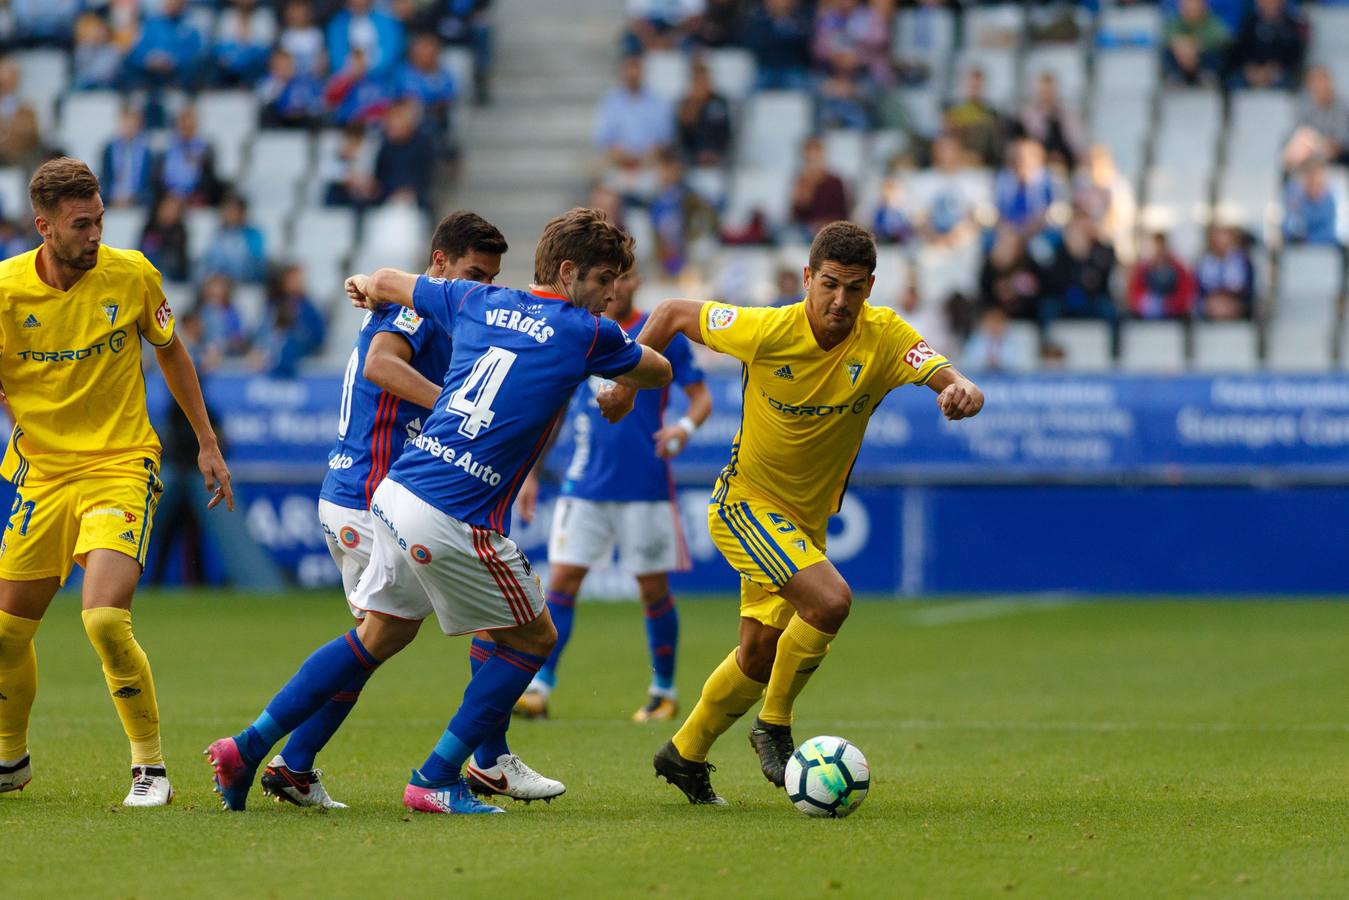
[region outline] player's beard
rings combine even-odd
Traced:
[[[89,271],[96,267],[97,261],[97,243],[91,251],[81,252],[77,249],[71,253],[71,248],[60,242],[55,241],[49,244],[49,249],[54,260],[58,265],[70,269],[81,271]],[[82,241],[74,245],[76,249],[84,245]],[[88,257],[84,253],[89,253]]]

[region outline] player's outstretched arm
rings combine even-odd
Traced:
[[[411,364],[413,352],[408,342],[398,335],[391,332],[380,332],[374,336],[368,349],[363,372],[365,378],[393,395],[428,409],[434,407],[441,389],[415,369]]]
[[[413,292],[419,276],[391,268],[380,268],[370,275],[358,274],[350,276],[345,283],[345,288],[352,302],[356,307],[376,310],[388,303],[392,303],[411,308],[413,304]]]
[[[636,366],[613,379],[618,384],[634,389],[648,389],[665,387],[672,379],[672,368],[669,362],[661,353],[649,346],[641,346],[642,355]]]
[[[950,420],[964,419],[978,414],[984,405],[984,396],[982,391],[971,381],[952,366],[948,366],[935,372],[926,384],[937,394],[937,404],[942,413]]]
[[[223,500],[229,511],[233,510],[234,501],[230,474],[222,455],[216,435],[209,419],[196,370],[186,347],[181,340],[175,340],[164,347],[155,347],[159,365],[171,394],[191,424],[199,444],[198,465],[204,479],[206,490],[212,495],[206,507],[211,510]]]
[[[658,304],[649,317],[637,339],[638,343],[663,352],[676,334],[683,334],[689,339],[700,344],[704,343],[700,329],[700,320],[705,301],[681,299],[667,299]]]

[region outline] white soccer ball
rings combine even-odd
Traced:
[[[804,741],[795,751],[785,766],[785,787],[788,797],[798,810],[809,816],[841,818],[851,814],[861,805],[869,789],[870,777],[869,765],[859,748],[844,739],[831,736],[820,736]]]

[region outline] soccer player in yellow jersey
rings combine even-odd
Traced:
[[[813,242],[804,275],[805,301],[782,308],[743,308],[712,302],[667,299],[654,310],[638,341],[660,351],[677,333],[742,361],[743,409],[741,425],[709,506],[709,531],[721,554],[742,575],[739,644],[707,679],[698,703],[674,737],[654,757],[656,772],[683,790],[691,803],[723,804],[710,785],[707,754],[714,741],[763,697],[765,702],[749,736],[767,779],[781,787],[794,744],[790,729],[794,700],[822,661],[850,610],[851,590],[825,554],[827,519],[838,510],[871,413],[891,389],[904,385],[926,385],[937,393],[937,406],[949,420],[978,414],[983,394],[893,311],[866,304],[875,278],[876,248],[869,232],[845,221],[823,227]],[[619,386],[598,398],[607,418],[621,418],[632,405],[632,390]]]
[[[37,249],[0,262],[0,380],[16,422],[0,470],[0,501],[11,511],[0,541],[0,792],[22,789],[32,778],[27,742],[29,715],[38,683],[33,638],[53,596],[76,562],[83,566],[82,617],[86,632],[101,660],[107,686],[131,746],[132,782],[125,806],[162,806],[174,795],[164,768],[155,688],[146,656],[132,634],[130,605],[143,565],[158,497],[160,444],[147,416],[141,357],[141,338],[152,343],[169,389],[191,423],[200,444],[199,464],[214,508],[222,499],[233,508],[231,481],[206,412],[196,372],[186,348],[174,338],[174,318],[162,290],[160,275],[141,253],[101,246],[103,211],[97,179],[82,161],[62,157],[41,165],[28,187],[42,243]]]

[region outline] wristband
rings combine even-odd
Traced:
[[[689,416],[685,415],[679,419],[676,425],[686,432],[687,435],[691,437],[696,431],[698,427]]]

